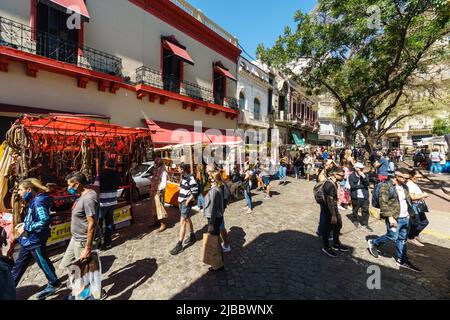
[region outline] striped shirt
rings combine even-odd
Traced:
[[[191,195],[196,196],[198,195],[199,191],[198,183],[193,175],[186,175],[188,176],[183,176],[180,185],[180,190],[178,200],[179,204],[187,200]]]
[[[108,207],[117,205],[118,201],[117,200],[117,191],[115,192],[108,192],[100,193],[99,197],[100,207]]]

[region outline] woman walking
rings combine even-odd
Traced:
[[[150,198],[152,210],[152,214],[157,216],[157,217],[160,222],[160,228],[158,231],[158,233],[164,232],[167,228],[166,219],[168,216],[164,206],[164,194],[167,184],[167,172],[164,164],[161,158],[155,158],[155,165],[151,182],[151,186]]]
[[[223,223],[224,207],[224,201],[223,184],[220,172],[216,171],[210,171],[209,174],[209,180],[211,184],[211,188],[205,198],[204,216],[208,221],[208,232],[212,235],[217,236],[218,241],[217,246],[221,247],[219,243],[220,236],[221,232],[221,227]],[[223,255],[221,265],[209,268],[209,271],[215,272],[224,270]]]
[[[408,242],[417,246],[423,247],[424,245],[420,240],[419,236],[422,231],[428,226],[429,222],[427,218],[426,213],[428,209],[424,199],[426,199],[429,195],[421,190],[417,183],[421,177],[420,173],[415,170],[410,170],[410,178],[407,184],[408,190],[410,194],[415,215],[415,220],[411,224],[411,225],[408,237]]]
[[[351,173],[351,172],[348,167],[349,166],[349,162],[347,162],[347,159],[344,159],[344,163],[343,168],[345,173],[344,178],[339,185],[338,189],[339,209],[343,210],[347,210],[350,200],[350,192],[349,177]]]
[[[13,278],[17,286],[28,267],[31,260],[34,259],[39,267],[44,273],[47,279],[48,283],[45,289],[38,294],[37,298],[41,300],[55,293],[58,287],[60,287],[61,283],[56,274],[55,269],[48,256],[46,244],[50,234],[50,211],[53,204],[52,198],[47,194],[48,190],[38,179],[26,179],[19,186],[19,194],[28,205],[28,209],[23,224],[19,224],[16,228],[17,232],[20,236],[19,240],[21,248],[12,271]]]

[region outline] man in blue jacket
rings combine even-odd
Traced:
[[[61,283],[56,274],[55,269],[47,254],[46,245],[48,239],[50,235],[50,212],[53,202],[51,197],[45,193],[47,191],[38,179],[27,179],[22,182],[19,187],[19,194],[26,203],[29,203],[28,210],[23,223],[16,227],[18,234],[20,234],[19,242],[21,246],[19,254],[12,271],[16,287],[18,285],[32,258],[33,258],[44,273],[48,281],[47,287],[37,295],[37,299],[41,300],[55,293],[57,288],[60,287]]]

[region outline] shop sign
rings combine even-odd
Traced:
[[[47,242],[48,246],[68,240],[71,238],[71,222],[68,222],[63,224],[57,225],[51,227],[51,234]]]
[[[115,209],[113,219],[114,217],[114,224],[115,224],[126,221],[131,220],[131,206],[126,206],[121,208]]]

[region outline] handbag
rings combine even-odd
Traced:
[[[202,261],[206,264],[211,265],[215,270],[223,266],[223,261],[222,250],[220,246],[219,240],[219,236],[213,235],[209,233],[205,233],[203,236],[202,257]]]
[[[425,201],[421,200],[420,200],[415,203],[415,204],[419,212],[421,212],[428,213],[429,211],[428,207]]]

